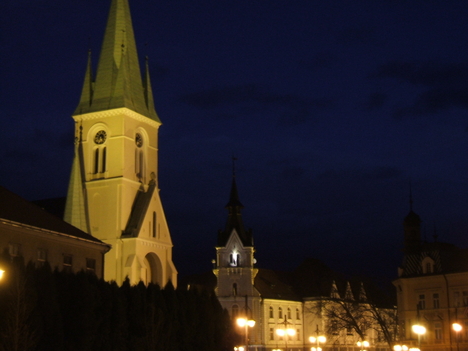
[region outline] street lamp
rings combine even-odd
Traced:
[[[398,345],[394,345],[393,350],[396,351],[408,351],[408,346],[406,345],[402,345],[396,344]]]
[[[288,337],[296,335],[295,334],[295,330],[291,328],[288,328],[284,329],[277,329],[276,332],[280,337],[284,337],[286,351],[288,351],[288,347],[287,342]]]
[[[1,280],[5,272],[3,269],[0,269],[0,280]]]
[[[426,333],[426,329],[424,326],[417,324],[412,326],[412,331],[418,335],[418,347],[420,350],[421,340],[421,335],[423,335]]]
[[[359,346],[361,351],[367,351],[364,349],[370,346],[368,345],[370,345],[368,341],[358,341],[357,344],[358,348]]]
[[[320,343],[325,343],[326,341],[326,337],[322,335],[315,337],[313,336],[309,337],[309,341],[314,344],[315,343],[316,343],[316,347],[311,347],[311,351],[322,351],[322,348],[320,347]]]
[[[244,318],[238,318],[236,322],[239,327],[245,327],[245,343],[246,347],[245,351],[248,351],[249,340],[248,337],[248,330],[249,326],[251,328],[255,326],[255,320]],[[239,348],[239,351],[244,351],[243,349]]]
[[[452,325],[452,329],[455,331],[456,335],[457,351],[459,351],[459,335],[460,331],[464,328],[458,323],[453,323]]]

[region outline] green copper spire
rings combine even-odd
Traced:
[[[88,64],[83,90],[79,104],[74,115],[125,107],[154,120],[160,122],[155,110],[152,97],[148,98],[148,71],[145,76],[145,85],[143,85],[131,18],[128,0],[112,0],[112,2],[101,51],[96,77],[94,84],[90,84],[91,72],[91,65]]]

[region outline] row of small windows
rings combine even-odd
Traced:
[[[38,248],[36,252],[36,264],[38,268],[45,264],[46,261],[48,261],[48,251],[42,248]],[[63,254],[62,270],[66,272],[72,272],[73,264],[73,256],[70,254]],[[9,243],[9,255],[11,258],[20,257],[21,255],[21,245],[16,243]],[[87,272],[95,273],[96,269],[96,259],[86,258],[86,265],[85,267]]]
[[[439,309],[440,307],[440,293],[432,293],[431,297],[432,299],[432,306],[429,307],[427,303],[426,294],[419,294],[418,299],[417,306],[419,310],[423,310],[428,308]],[[453,298],[452,303],[454,307],[468,306],[468,291],[457,291],[453,293]]]
[[[292,313],[291,308],[287,308],[286,313],[286,315],[283,315],[283,311],[282,307],[279,307],[278,310],[278,318],[281,319],[285,317],[288,319],[292,319]],[[275,318],[275,314],[274,309],[271,305],[269,308],[269,318]],[[300,313],[299,309],[296,308],[295,312],[296,316],[295,315],[296,320],[300,320]]]

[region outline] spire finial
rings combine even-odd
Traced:
[[[412,188],[412,183],[410,178],[409,185],[409,199],[410,209],[410,213],[413,209],[413,205]]]
[[[235,172],[236,170],[235,165],[235,161],[237,161],[237,158],[234,156],[232,156],[232,175],[234,179],[235,177]]]

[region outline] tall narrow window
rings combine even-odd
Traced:
[[[289,307],[287,310],[287,318],[290,319],[291,319],[291,310]]]
[[[296,319],[299,320],[300,320],[300,313],[299,309],[296,308]]]
[[[239,312],[239,308],[238,305],[233,305],[232,308],[232,317],[234,320],[237,316]]]
[[[419,310],[424,310],[426,307],[425,300],[425,296],[424,294],[420,294],[419,296],[419,300],[418,305]]]
[[[278,310],[278,318],[281,319],[283,318],[283,312],[281,307],[279,307]]]
[[[103,147],[102,150],[102,157],[101,172],[105,172],[106,170],[106,159],[107,155],[106,154],[107,151],[106,147]]]
[[[66,272],[70,273],[72,270],[72,255],[66,254],[64,254],[63,257],[63,271]]]
[[[237,290],[237,283],[233,283],[232,292],[233,296],[237,296],[238,291]]]
[[[152,229],[152,237],[155,238],[156,236],[157,223],[156,218],[157,220],[156,216],[156,212],[154,210],[153,212]]]
[[[442,340],[442,323],[440,322],[435,322],[434,325],[434,333],[436,341],[438,341]]]
[[[92,173],[96,174],[99,173],[99,148],[97,148],[95,149],[94,162],[94,172]]]
[[[95,259],[87,258],[86,261],[86,271],[91,273],[95,273],[96,267],[96,261]]]
[[[272,306],[270,306],[269,309],[269,318],[274,318],[274,310]]]
[[[438,309],[440,305],[439,293],[438,295],[438,293],[434,293],[433,296],[433,307],[434,309]]]

